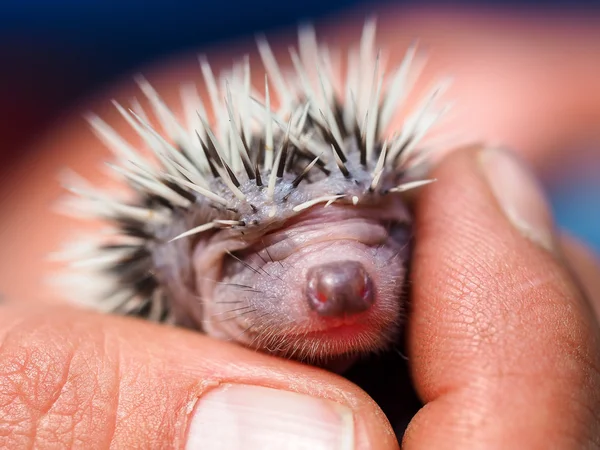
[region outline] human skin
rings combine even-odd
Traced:
[[[408,320],[407,349],[414,386],[425,405],[413,418],[404,437],[405,448],[591,448],[600,444],[598,413],[600,406],[600,337],[596,312],[600,309],[599,265],[583,245],[555,231],[545,201],[531,181],[520,179],[498,153],[475,145],[450,154],[432,173],[439,181],[422,190],[415,203],[416,243],[411,280],[411,306]],[[48,204],[60,193],[53,177],[65,163],[94,179],[105,151],[76,115],[40,143],[34,157],[4,183],[14,191],[3,206],[5,217],[0,242],[9,257],[0,262],[0,283],[6,300],[0,322],[0,445],[11,448],[37,447],[180,447],[187,439],[193,408],[199,408],[224,384],[265,386],[337,402],[353,412],[356,448],[397,448],[396,440],[379,408],[362,390],[340,377],[321,370],[266,356],[190,332],[43,304],[52,297],[36,282],[47,267],[40,259],[73,229],[67,219],[47,215]],[[379,41],[399,58],[412,36],[419,35],[434,51],[424,79],[442,70],[455,74],[458,123],[516,149],[535,169],[549,171],[566,157],[560,148],[592,137],[587,120],[600,119],[600,89],[591,89],[596,62],[587,57],[595,51],[591,28],[568,33],[549,20],[538,25],[511,22],[511,42],[519,42],[518,51],[497,35],[503,24],[489,16],[484,27],[457,17],[415,16],[399,35],[392,15],[381,15]],[[162,94],[177,105],[176,81],[199,74],[193,61],[172,61],[147,76]],[[107,98],[127,99],[136,93],[129,82],[99,96],[90,107],[127,136],[132,136],[107,106]],[[484,158],[495,158],[493,167],[505,166],[508,184],[500,188],[486,177]],[[342,42],[351,39],[356,22],[349,21],[326,28]],[[228,63],[231,55],[220,55],[210,61],[218,66]],[[290,399],[287,408],[303,411],[301,399]],[[569,62],[556,67],[553,59],[562,52]],[[277,418],[280,402],[265,402]],[[323,414],[323,423],[337,416]],[[502,191],[510,200],[498,199]]]

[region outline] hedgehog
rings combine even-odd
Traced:
[[[109,229],[70,244],[55,256],[66,265],[68,292],[96,310],[188,328],[262,352],[319,365],[351,360],[389,348],[397,339],[403,324],[413,224],[406,193],[433,182],[427,170],[446,147],[425,142],[431,130],[449,110],[449,104],[435,104],[450,82],[442,78],[406,116],[398,129],[389,131],[411,91],[418,43],[411,44],[399,66],[386,72],[381,51],[376,48],[376,19],[367,19],[357,44],[347,51],[345,72],[339,55],[317,39],[312,25],[299,26],[299,48],[290,47],[291,68],[280,66],[264,35],[257,36],[257,47],[265,69],[264,92],[251,85],[249,56],[245,56],[216,77],[205,56],[198,57],[211,108],[207,108],[193,83],[180,86],[184,120],[180,120],[143,76],[135,78],[159,125],[154,127],[138,102],[129,109],[114,101],[114,106],[142,140],[142,146],[133,146],[94,113],[87,116],[94,132],[112,152],[114,160],[106,164],[126,189],[126,194],[104,190],[71,172],[62,180],[70,195],[62,204],[62,211],[74,216],[103,221]]]

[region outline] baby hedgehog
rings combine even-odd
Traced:
[[[423,169],[440,153],[438,147],[421,143],[449,106],[435,107],[435,100],[447,85],[445,79],[386,137],[410,91],[416,50],[412,45],[400,65],[386,76],[383,59],[375,49],[375,20],[366,21],[358,47],[349,49],[345,71],[338,54],[317,42],[312,26],[300,27],[299,50],[290,49],[292,70],[283,70],[263,37],[257,38],[259,52],[266,70],[264,94],[251,87],[248,56],[217,79],[203,56],[200,65],[210,100],[212,124],[194,84],[181,87],[185,123],[180,123],[149,83],[141,77],[137,79],[162,131],[154,129],[138,102],[130,111],[115,102],[117,110],[141,138],[142,147],[132,146],[96,115],[89,118],[94,131],[116,156],[111,168],[126,184],[130,195],[122,199],[72,174],[67,181],[69,213],[108,221],[111,230],[72,244],[62,255],[69,260],[70,292],[99,310],[192,328],[211,336],[277,355],[317,364],[353,358],[388,348],[399,333],[411,237],[411,216],[404,193],[433,181],[425,178]]]

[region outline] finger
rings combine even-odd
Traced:
[[[573,269],[573,274],[579,281],[582,290],[590,301],[598,319],[600,322],[600,263],[596,255],[581,242],[576,238],[565,233],[561,237],[561,244],[562,252],[569,265]]]
[[[426,190],[417,207],[417,243],[414,260],[412,313],[409,322],[409,355],[416,387],[425,405],[413,419],[405,436],[406,448],[586,448],[600,443],[597,413],[600,409],[599,340],[598,325],[591,308],[563,261],[548,209],[538,186],[514,158],[498,150],[469,149],[450,156],[436,171],[435,176],[439,181]]]
[[[0,323],[0,448],[179,448],[194,449],[220,448],[261,449],[266,448],[397,449],[397,441],[380,409],[364,392],[342,378],[314,368],[266,356],[223,342],[214,341],[195,333],[127,319],[93,315],[66,309],[49,309],[31,313],[13,307],[4,308]]]

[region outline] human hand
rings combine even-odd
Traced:
[[[409,425],[405,443],[408,448],[487,447],[577,446],[587,438],[596,443],[594,413],[597,409],[597,322],[591,313],[597,295],[597,264],[570,242],[553,237],[546,208],[525,195],[527,190],[506,174],[525,207],[517,208],[530,221],[526,239],[508,222],[481,178],[476,150],[466,150],[450,157],[435,172],[439,182],[427,188],[417,202],[417,246],[413,267],[413,294],[408,324],[409,360],[415,386],[426,404]],[[388,424],[372,401],[357,388],[335,376],[286,361],[277,360],[180,330],[165,329],[120,318],[98,317],[77,312],[7,304],[3,327],[6,333],[2,365],[7,387],[2,403],[9,415],[7,436],[28,439],[38,435],[40,445],[70,438],[87,448],[91,442],[102,447],[102,433],[108,436],[114,428],[114,445],[160,447],[183,444],[192,415],[184,414],[198,396],[198,405],[211,404],[207,390],[221,382],[265,385],[327,398],[348,406],[354,414],[354,427],[334,427],[348,417],[328,410],[318,419],[330,425],[334,438],[349,432],[357,438],[357,448],[395,448]],[[295,426],[308,408],[313,418],[318,406],[299,399],[268,403],[263,393],[245,396],[249,403],[260,394],[262,409],[245,416],[257,421],[245,424],[243,437],[252,438],[251,430],[284,430],[285,421],[275,422],[274,417],[297,417],[286,422]],[[77,155],[77,163],[93,173],[97,157],[84,132],[71,129],[55,140],[53,145],[71,153],[80,146],[90,153]],[[30,247],[51,241],[46,225],[41,233],[30,236]],[[295,430],[304,437],[314,436],[315,424]],[[29,212],[42,205],[43,195],[29,201]],[[296,410],[296,416],[288,416],[276,406]],[[234,417],[223,418],[229,432]],[[46,181],[55,174],[45,166]],[[402,404],[404,398],[392,398],[393,403]]]
[[[514,159],[497,150],[466,149],[449,156],[435,172],[439,182],[430,186],[417,201],[417,243],[413,267],[411,308],[408,323],[408,359],[414,384],[425,405],[409,423],[404,439],[404,448],[589,448],[599,444],[600,368],[599,325],[592,309],[600,304],[598,265],[578,246],[555,235],[545,202],[533,181]],[[397,446],[390,424],[377,405],[360,388],[336,375],[314,368],[260,354],[192,332],[153,325],[132,319],[96,315],[63,308],[37,307],[8,303],[0,319],[0,403],[2,412],[0,442],[6,448],[107,448],[181,448],[216,448],[218,442],[226,448],[335,448],[391,449]],[[401,411],[405,398],[387,398]],[[374,379],[389,385],[394,379]]]

